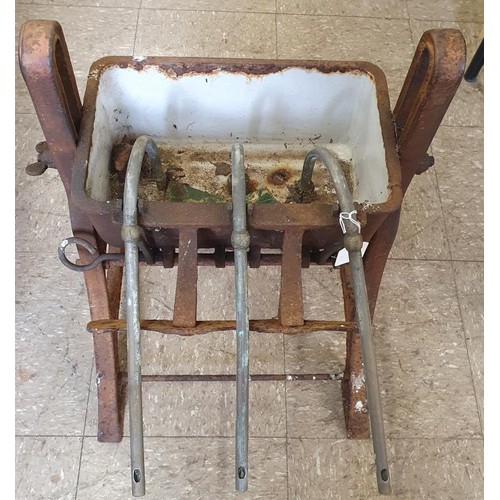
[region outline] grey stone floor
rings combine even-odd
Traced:
[[[384,278],[374,322],[394,499],[483,499],[483,73],[474,84],[463,82],[431,147],[437,165],[414,180],[405,200],[400,230]],[[27,177],[23,168],[36,157],[34,145],[44,138],[18,69],[16,73],[16,314],[16,499],[130,499],[129,444],[127,435],[120,444],[103,444],[96,441],[96,399],[92,339],[85,329],[89,316],[83,278],[60,265],[55,248],[70,232],[63,186],[52,170],[38,178]],[[16,37],[23,22],[35,18],[59,20],[64,30],[82,96],[90,63],[104,55],[152,55],[369,60],[379,65],[386,75],[394,105],[419,38],[427,28],[458,27],[466,38],[470,60],[483,35],[483,6],[480,0],[401,0],[355,1],[293,0],[18,0],[16,4]],[[251,474],[249,492],[238,495],[233,492],[234,383],[144,384],[147,499],[226,499],[230,498],[295,499],[376,499],[377,495],[370,441],[351,441],[345,435],[339,382],[256,382],[251,384],[250,452]],[[341,334],[318,333],[299,338],[251,335],[252,371],[261,373],[316,372],[337,373],[343,369],[345,348]],[[231,334],[220,333],[198,339],[149,336],[143,347],[147,373],[227,373],[234,370],[235,348]],[[304,292],[308,318],[334,318],[341,310],[337,275],[320,269],[304,270]],[[201,269],[198,312],[201,318],[232,317],[232,270]],[[167,317],[171,313],[176,271],[144,270],[141,274],[143,309],[150,316]],[[274,316],[277,311],[279,270],[269,268],[250,271],[250,308],[252,317]],[[320,296],[326,305],[318,306]]]

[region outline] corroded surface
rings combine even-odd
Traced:
[[[450,171],[451,176],[436,183],[418,178],[408,193],[408,213],[402,217],[404,242],[394,257],[411,260],[391,267],[383,282],[375,322],[382,321],[376,333],[390,344],[400,338],[379,360],[387,369],[383,377],[384,402],[391,397],[393,409],[386,418],[393,431],[401,432],[403,422],[410,422],[411,439],[389,439],[394,498],[482,498],[482,440],[471,401],[472,381],[477,395],[483,375],[481,276],[476,270],[482,258],[482,242],[477,238],[466,240],[448,223],[457,214],[452,202],[461,198],[459,182],[480,159],[476,133],[473,137],[460,126],[482,127],[482,73],[476,85],[462,84],[444,120],[451,132],[438,145],[435,167]],[[82,278],[60,269],[55,253],[58,242],[70,233],[65,194],[56,172],[49,171],[39,178],[27,178],[23,168],[35,158],[34,145],[43,139],[25,85],[16,72],[16,244],[18,261],[16,329],[27,340],[19,343],[16,357],[20,402],[27,435],[19,438],[16,465],[17,496],[24,498],[127,498],[130,490],[127,479],[129,443],[126,437],[121,444],[96,443],[96,417],[87,420],[88,436],[80,443],[85,407],[69,396],[74,386],[88,395],[88,388],[74,377],[65,356],[52,341],[72,345],[68,356],[83,355],[90,368],[91,340],[85,329],[88,318]],[[466,37],[469,53],[481,37],[483,15],[474,2],[411,2],[408,13],[403,2],[304,2],[280,0],[276,17],[274,1],[230,2],[231,10],[253,12],[235,17],[231,12],[213,14],[209,9],[228,10],[229,2],[169,2],[169,11],[157,0],[129,1],[118,3],[114,0],[79,2],[64,0],[58,6],[22,3],[16,6],[16,27],[28,18],[57,19],[65,26],[81,96],[90,61],[107,54],[131,55],[137,35],[136,55],[153,54],[266,57],[361,58],[377,62],[388,76],[391,101],[394,105],[417,40],[426,28],[459,27]],[[376,487],[368,459],[372,450],[370,441],[298,439],[290,439],[288,449],[283,438],[249,440],[254,477],[251,496],[258,498],[377,498]],[[175,498],[233,498],[232,458],[234,445],[231,437],[145,438],[149,479],[148,497],[163,499],[166,487]],[[319,332],[303,337],[251,335],[251,371],[269,373],[299,370],[306,372],[316,366],[326,373],[342,369],[344,335]],[[151,332],[145,336],[144,351],[150,373],[229,373],[235,358],[232,332],[180,339]],[[232,269],[200,268],[199,319],[232,318]],[[141,286],[148,317],[171,317],[176,269],[154,269],[144,275]],[[251,317],[272,317],[278,308],[279,268],[251,269]],[[329,273],[320,268],[312,288],[304,277],[304,287],[316,296],[333,294]],[[448,240],[461,261],[446,269],[445,277],[428,259],[449,261]],[[49,304],[60,304],[51,296],[66,282],[82,299],[78,304],[63,285],[64,308],[60,310]],[[95,410],[95,378],[85,366],[83,379],[91,381],[89,414]],[[414,386],[405,383],[421,384],[429,406],[414,405]],[[437,349],[426,362],[428,351],[413,351],[437,334]],[[470,359],[468,369],[463,347],[453,346],[463,326]],[[32,355],[44,375],[34,378],[24,362]],[[321,307],[305,303],[305,318],[317,318]],[[451,418],[450,432],[428,423]],[[402,299],[414,282],[423,292]],[[453,165],[442,162],[455,151],[460,158]],[[460,363],[452,363],[446,349],[454,349]],[[446,217],[439,216],[442,196],[445,205],[449,202]],[[315,399],[328,412],[320,398],[308,398],[313,417]],[[55,430],[63,437],[49,438],[38,436]],[[34,349],[43,344],[48,355],[36,355]],[[66,410],[78,413],[76,420],[67,419]],[[464,385],[466,392],[454,393],[455,385]],[[36,396],[37,405],[30,405],[30,394]],[[290,395],[291,403],[299,403],[301,398]],[[50,340],[37,329],[54,334]],[[83,317],[74,321],[77,308]],[[396,328],[387,328],[397,318]],[[458,292],[452,287],[455,275]]]

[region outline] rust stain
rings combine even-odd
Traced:
[[[114,169],[118,172],[124,171],[128,163],[131,152],[133,146],[129,143],[124,141],[120,143],[113,146],[111,154],[111,159]]]
[[[354,61],[334,61],[294,60],[288,61],[284,60],[279,62],[262,60],[228,59],[221,60],[214,58],[185,58],[181,59],[158,57],[149,57],[142,60],[132,59],[115,60],[119,58],[111,58],[102,70],[107,70],[114,67],[118,67],[123,69],[130,68],[136,71],[142,71],[154,68],[170,79],[203,75],[216,75],[222,73],[240,74],[250,80],[272,74],[280,73],[292,69],[298,69],[309,72],[317,71],[324,74],[341,73],[366,77],[374,81],[375,77],[372,73],[371,65]],[[366,64],[366,68],[360,67],[362,64]]]
[[[271,184],[277,186],[281,186],[285,184],[290,179],[292,175],[288,168],[279,168],[267,175],[267,181]]]
[[[215,175],[221,175],[226,176],[230,174],[231,172],[231,166],[229,163],[223,162],[215,162],[217,163],[213,163],[216,167],[215,171]]]

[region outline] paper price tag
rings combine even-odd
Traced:
[[[338,253],[333,267],[337,267],[344,264],[349,262],[349,255],[348,251],[344,248],[342,248]],[[363,256],[368,246],[369,242],[363,242],[361,250],[362,257]]]

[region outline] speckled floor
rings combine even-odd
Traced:
[[[436,166],[415,179],[405,199],[400,230],[383,281],[374,323],[394,499],[483,499],[483,72],[475,83],[463,82],[433,143]],[[128,437],[117,445],[96,442],[96,397],[92,339],[85,329],[89,316],[83,277],[63,267],[57,259],[57,244],[70,234],[64,191],[56,173],[49,171],[39,178],[28,177],[23,168],[37,157],[33,146],[44,138],[22,78],[16,71],[16,497],[20,499],[130,499]],[[387,76],[391,99],[394,105],[419,38],[427,28],[458,27],[466,37],[470,60],[483,35],[483,6],[481,0],[387,0],[369,1],[279,0],[18,0],[16,6],[16,36],[24,20],[39,18],[59,20],[65,33],[82,96],[89,64],[103,55],[152,55],[369,60],[379,65]],[[144,384],[147,499],[373,499],[377,498],[371,442],[346,439],[339,382],[294,382],[255,382],[251,384],[250,448],[251,486],[246,494],[233,493],[234,383]],[[344,346],[341,334],[318,333],[298,338],[251,335],[251,371],[260,373],[341,372],[344,364]],[[152,333],[144,344],[145,373],[228,373],[234,370],[235,348],[231,334],[221,333],[197,339],[164,338]],[[337,274],[311,268],[303,273],[306,314],[311,318],[335,318],[341,310]],[[198,314],[203,319],[233,316],[232,270],[201,269]],[[168,317],[172,309],[176,270],[146,270],[141,274],[143,310],[148,317]],[[264,268],[250,271],[250,308],[252,317],[273,316],[277,311],[279,270]],[[326,305],[318,306],[317,297],[322,297]]]

